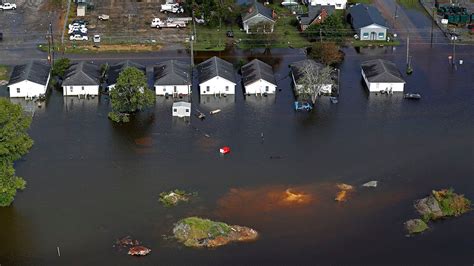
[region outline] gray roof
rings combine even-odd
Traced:
[[[386,60],[379,59],[372,60],[366,61],[361,64],[361,67],[367,79],[371,82],[396,82],[400,83],[401,82],[405,82],[402,77],[401,73],[394,63]]]
[[[251,5],[247,11],[247,12],[242,15],[242,20],[245,21],[249,20],[250,19],[259,14],[273,21],[273,14],[272,10],[266,7],[262,4],[255,0],[252,5]]]
[[[120,73],[125,69],[129,67],[134,67],[142,71],[146,76],[146,67],[140,64],[127,60],[125,61],[121,62],[110,66],[108,71],[107,80],[107,84],[110,85],[116,84],[118,78]]]
[[[386,22],[378,10],[374,6],[363,4],[357,4],[349,8],[349,13],[352,17],[351,22],[354,29],[358,29],[374,24],[376,24],[383,27],[388,28]]]
[[[172,106],[172,108],[179,107],[186,107],[190,108],[191,107],[191,103],[187,102],[179,101],[181,102],[174,102]]]
[[[170,60],[163,62],[154,67],[154,73],[155,85],[191,85],[191,68],[190,64],[181,61],[173,60]]]
[[[269,65],[257,59],[255,59],[250,62],[242,67],[242,77],[244,85],[246,86],[251,84],[262,79],[272,84],[276,85],[276,81],[274,76],[272,67]]]
[[[100,71],[98,66],[93,64],[82,61],[83,62],[72,64],[66,72],[64,80],[62,84],[64,86],[76,86],[85,85],[83,86],[92,85],[100,85]]]
[[[303,74],[301,70],[306,64],[311,64],[315,66],[317,70],[318,68],[319,70],[323,69],[325,67],[323,64],[319,63],[314,60],[310,59],[304,59],[306,60],[299,61],[292,64],[290,66],[291,69],[296,82],[297,84],[301,78]]]
[[[43,63],[39,61],[30,61],[29,63],[15,66],[13,70],[10,78],[9,85],[13,84],[27,80],[35,83],[43,85],[47,85],[47,83],[51,68],[48,64]]]
[[[236,84],[234,69],[232,64],[215,56],[201,63],[197,67],[199,78],[199,83],[202,83],[211,79],[217,76],[221,77]]]
[[[314,6],[310,5],[308,8],[308,13],[304,15],[300,16],[300,23],[303,25],[309,25],[320,15],[322,10],[325,9],[329,16],[333,14],[335,10],[335,6],[331,5],[321,5],[319,4]]]

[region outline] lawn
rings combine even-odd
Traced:
[[[357,40],[351,39],[353,40],[347,41],[354,47],[360,47],[379,46],[396,46],[400,45],[400,41],[396,40],[392,40],[388,42],[386,41],[373,41]]]
[[[372,0],[349,0],[348,3],[349,4],[362,3],[366,4],[370,4],[374,1]]]
[[[226,36],[226,32],[225,28],[196,25],[196,37],[194,45],[194,51],[223,51],[228,41],[228,37]],[[238,27],[234,25],[233,29],[238,29]],[[231,29],[229,26],[229,30]]]
[[[9,78],[9,67],[4,65],[0,65],[0,80],[8,80]]]

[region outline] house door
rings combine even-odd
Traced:
[[[371,40],[376,40],[376,36],[377,38],[376,32],[371,32],[370,39]]]

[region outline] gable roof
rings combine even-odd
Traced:
[[[234,83],[236,83],[234,71],[232,64],[215,56],[201,63],[197,67],[199,78],[199,83],[203,83],[213,78],[218,76],[223,78]]]
[[[247,11],[247,12],[242,15],[242,21],[244,22],[258,15],[259,14],[273,21],[273,11],[262,4],[255,0],[248,10]]]
[[[325,66],[322,64],[311,59],[304,59],[306,60],[299,61],[292,64],[290,66],[292,73],[297,84],[303,75],[302,69],[306,64],[310,64],[314,65],[315,68],[320,70],[324,68]]]
[[[154,67],[154,73],[155,85],[191,85],[191,68],[190,64],[175,60],[169,60],[164,62],[160,63]]]
[[[394,63],[386,60],[379,59],[372,60],[366,61],[361,64],[361,67],[366,77],[369,82],[388,82],[401,83],[405,83],[399,70]]]
[[[140,64],[128,60],[121,62],[110,66],[108,71],[107,80],[107,84],[110,85],[116,84],[118,78],[120,73],[125,69],[129,67],[134,67],[146,74],[146,67]]]
[[[62,84],[64,86],[96,85],[100,85],[100,72],[99,67],[93,64],[82,61],[83,62],[72,64],[66,72],[64,80]]]
[[[321,5],[319,4],[314,6],[310,5],[308,8],[308,13],[303,15],[299,17],[300,19],[300,24],[305,25],[310,25],[321,13],[324,8],[329,16],[333,14],[335,10],[335,6],[331,5]]]
[[[271,66],[257,59],[255,59],[250,62],[242,67],[242,77],[244,85],[246,86],[251,84],[262,79],[276,86],[276,81],[274,75],[273,70]]]
[[[382,27],[388,28],[386,22],[378,10],[374,6],[363,4],[357,4],[349,8],[349,13],[352,18],[352,25],[354,29],[358,29],[374,24],[376,24]]]
[[[172,106],[172,108],[178,108],[180,107],[189,108],[191,107],[191,103],[182,101],[178,102],[174,102]]]
[[[43,85],[47,85],[48,80],[51,68],[48,64],[43,63],[39,61],[30,61],[29,63],[15,66],[13,70],[10,78],[9,85],[13,84],[27,80],[35,83]]]

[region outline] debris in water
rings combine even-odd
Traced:
[[[114,247],[116,246],[120,247],[135,246],[140,244],[138,240],[133,240],[131,236],[126,236],[116,241]]]
[[[285,197],[282,199],[285,201],[295,203],[305,203],[311,200],[311,199],[310,195],[302,193],[295,192],[291,192],[288,188],[285,192]]]
[[[143,246],[134,246],[129,249],[128,254],[134,256],[144,256],[148,255],[151,251],[152,250],[148,248]]]
[[[342,183],[336,185],[340,190],[337,194],[336,196],[335,201],[342,202],[346,201],[348,196],[348,192],[354,190],[354,187],[350,185]]]
[[[428,226],[423,220],[419,219],[411,219],[404,223],[406,229],[410,235],[420,233],[430,228]]]
[[[176,206],[178,203],[183,202],[188,202],[190,199],[190,197],[196,195],[196,193],[187,193],[186,191],[175,189],[177,190],[166,192],[164,192],[160,193],[160,197],[159,201],[166,207]]]
[[[370,181],[362,185],[364,187],[377,187],[378,183],[378,181]]]
[[[210,111],[211,116],[212,115],[216,114],[222,111],[221,110],[221,109],[216,109],[212,111]]]
[[[338,186],[337,187],[341,190],[347,191],[355,189],[353,187],[353,186],[347,184],[341,183],[336,185]]]
[[[219,151],[221,154],[225,154],[230,153],[230,147],[226,146],[225,146],[221,148],[220,149]]]

